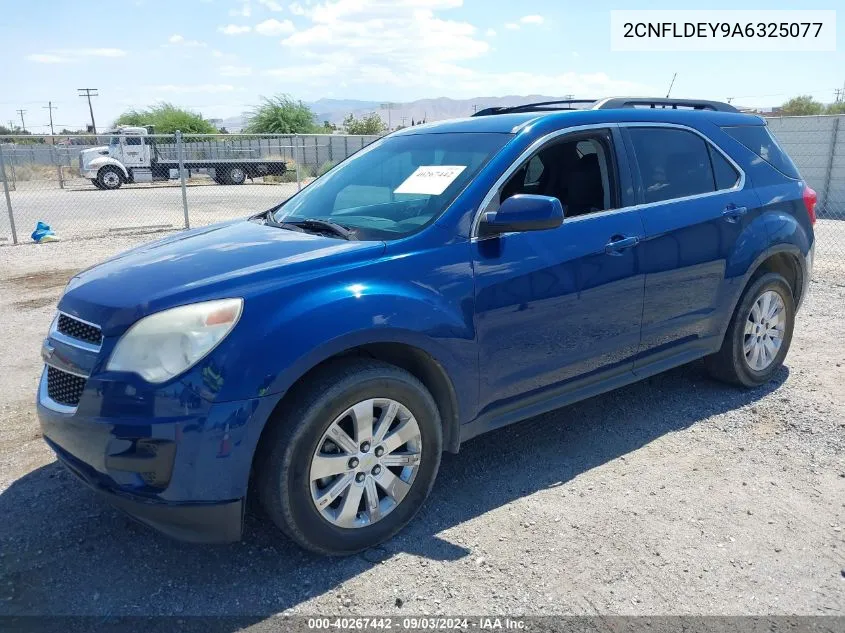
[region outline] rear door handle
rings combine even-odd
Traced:
[[[615,236],[605,245],[605,251],[607,254],[617,256],[622,255],[624,250],[635,246],[639,243],[640,238],[636,236],[627,237],[619,236]]]
[[[739,207],[732,205],[730,205],[723,210],[722,215],[728,222],[733,223],[737,222],[740,217],[744,216],[748,212],[747,207]]]

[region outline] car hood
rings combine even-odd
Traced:
[[[385,244],[379,241],[348,241],[276,228],[253,221],[242,220],[182,232],[128,251],[80,273],[71,280],[59,304],[60,310],[100,325],[105,336],[121,331],[143,316],[178,305],[221,297],[242,296],[290,283],[300,278],[329,273],[338,266],[351,265],[384,252]]]

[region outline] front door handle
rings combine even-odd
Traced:
[[[727,221],[731,223],[735,223],[743,216],[748,212],[747,207],[741,207],[730,205],[723,210],[722,215],[725,219]]]
[[[639,243],[640,238],[636,236],[627,237],[619,236],[614,236],[605,246],[605,252],[609,255],[617,256],[622,255],[624,250],[635,246]]]

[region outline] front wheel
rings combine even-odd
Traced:
[[[784,277],[776,273],[766,273],[753,281],[743,294],[733,315],[720,350],[705,360],[709,372],[717,379],[748,387],[758,386],[770,380],[782,365],[790,346],[794,327],[795,308],[792,290]]]
[[[98,181],[102,189],[111,190],[118,189],[121,185],[123,181],[123,176],[114,166],[105,166],[98,173]]]
[[[91,179],[92,184],[97,188],[102,190],[103,188],[98,179],[94,178],[95,179]]]
[[[429,494],[438,470],[442,449],[442,430],[438,410],[432,396],[414,376],[399,368],[379,361],[349,360],[327,367],[293,395],[290,407],[274,420],[262,438],[256,465],[258,495],[266,511],[281,530],[301,546],[323,554],[349,555],[388,540],[411,520]]]

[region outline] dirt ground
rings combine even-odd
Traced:
[[[256,621],[281,612],[305,614],[777,614],[844,615],[845,611],[845,346],[842,313],[845,302],[845,265],[819,258],[810,297],[800,313],[787,364],[771,383],[749,392],[710,381],[698,362],[600,397],[482,436],[464,445],[458,455],[445,455],[433,494],[418,517],[405,531],[382,547],[348,559],[325,559],[301,551],[258,516],[248,516],[244,541],[228,546],[192,546],[171,541],[112,510],[58,466],[40,436],[33,403],[41,364],[38,351],[65,282],[74,272],[147,238],[127,237],[0,248],[0,428],[0,614],[156,615],[160,614],[245,615]]]

